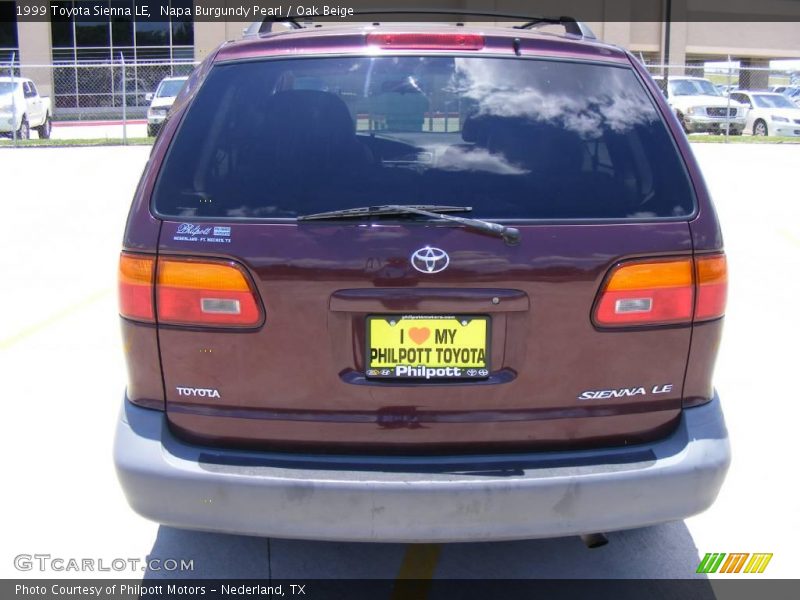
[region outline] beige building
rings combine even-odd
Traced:
[[[649,64],[691,65],[701,65],[708,61],[739,61],[743,70],[749,67],[768,68],[772,59],[800,59],[800,22],[793,21],[775,22],[672,22],[668,28],[664,21],[610,21],[587,23],[599,39],[628,49]],[[196,22],[194,26],[195,56],[199,61],[223,41],[239,37],[248,23],[223,22]],[[743,87],[764,88],[768,85],[768,72],[755,70],[741,73]],[[517,23],[513,21],[496,21],[491,23],[510,27]],[[684,68],[670,69],[671,74],[685,73]]]
[[[669,62],[676,65],[711,60],[725,60],[729,57],[765,65],[771,59],[785,58],[800,59],[800,22],[782,22],[672,22],[670,28],[670,39]],[[662,22],[630,22],[591,22],[587,23],[601,40],[627,48],[636,54],[643,54],[650,62],[664,64],[666,24]],[[249,23],[231,22],[196,22],[194,26],[195,36],[195,57],[201,59],[223,41],[238,38]],[[510,26],[515,25],[513,20],[492,23]]]

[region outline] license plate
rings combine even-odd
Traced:
[[[472,315],[451,316],[427,315],[372,315],[367,317],[366,342],[366,375],[371,378],[422,379],[479,379],[489,376],[489,317]]]

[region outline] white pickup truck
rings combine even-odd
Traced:
[[[654,80],[667,98],[668,102],[687,134],[707,132],[713,134],[723,134],[727,131],[732,135],[741,135],[745,125],[747,114],[746,106],[721,94],[709,80],[701,77],[679,76],[670,76],[667,84],[663,77],[657,76]]]
[[[52,110],[50,98],[40,96],[34,82],[27,78],[7,77],[0,77],[0,136],[12,136],[15,131],[19,139],[28,139],[32,128],[38,132],[39,138],[46,139],[50,137],[52,126]]]

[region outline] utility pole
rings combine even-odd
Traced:
[[[666,0],[665,7],[665,19],[664,42],[664,75],[665,81],[668,81],[669,75],[670,54],[671,38],[671,30],[672,0]]]

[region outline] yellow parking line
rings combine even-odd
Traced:
[[[9,337],[0,341],[0,350],[4,350],[32,335],[75,313],[111,293],[113,288],[106,288],[91,295],[69,306],[41,321],[33,324],[12,335]]]
[[[435,572],[441,551],[441,544],[409,544],[404,555],[395,583],[391,600],[425,600],[429,592],[432,578]]]

